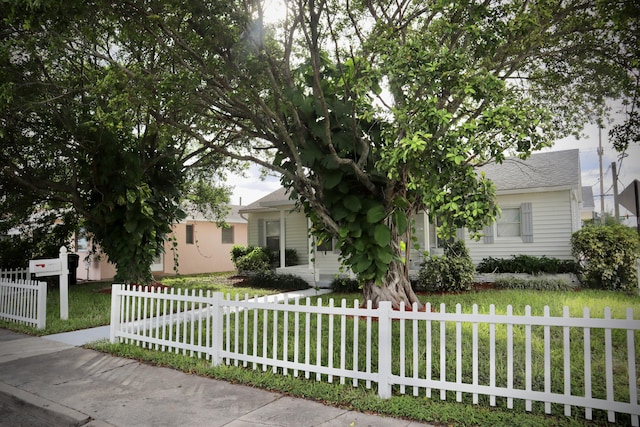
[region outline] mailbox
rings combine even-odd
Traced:
[[[58,275],[62,273],[62,267],[60,259],[43,259],[39,260],[29,260],[29,272],[35,274],[36,277]]]

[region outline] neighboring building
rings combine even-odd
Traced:
[[[225,219],[230,228],[221,228],[214,222],[197,213],[192,213],[184,220],[172,226],[173,232],[163,246],[165,251],[152,266],[153,273],[159,275],[174,275],[175,255],[177,255],[179,275],[229,271],[234,271],[234,266],[231,260],[231,250],[234,245],[247,245],[247,222],[239,213],[240,206],[232,205],[231,210]],[[76,252],[80,257],[77,275],[78,280],[107,280],[113,278],[116,273],[115,265],[109,262],[105,254],[90,255],[91,244],[80,231],[76,239]],[[174,250],[173,241],[177,243]]]
[[[588,186],[582,186],[582,199],[581,212],[580,217],[584,226],[585,221],[593,220],[595,217],[595,207],[593,191],[592,187]]]
[[[484,237],[477,241],[470,239],[468,232],[460,230],[457,237],[464,238],[473,260],[476,264],[486,257],[504,258],[520,254],[568,259],[572,258],[570,244],[570,235],[581,227],[580,215],[582,198],[581,174],[578,149],[535,154],[525,161],[515,158],[508,158],[501,164],[492,164],[479,168],[496,184],[498,204],[502,210],[502,215],[494,224],[484,229]],[[294,210],[294,201],[289,199],[284,189],[280,189],[241,209],[240,213],[248,215],[248,244],[270,247],[283,253],[285,249],[296,249],[300,266],[281,268],[277,271],[297,274],[312,284],[326,285],[340,272],[339,254],[329,242],[317,248],[313,257],[314,241],[308,237],[308,221],[302,212]],[[411,270],[416,271],[422,261],[424,250],[434,254],[440,254],[442,245],[436,234],[436,227],[426,211],[414,217],[416,234],[421,250],[414,250],[409,261]],[[284,265],[282,254],[280,265]]]

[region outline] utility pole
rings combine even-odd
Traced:
[[[604,199],[604,194],[603,171],[603,158],[602,160],[603,154],[603,149],[602,145],[601,132],[602,128],[599,124],[598,130],[599,128],[599,146],[597,151],[599,158],[600,185],[600,196],[601,212],[601,216],[600,221],[603,225],[605,221],[604,214],[605,210]]]
[[[617,222],[618,221],[619,221],[620,216],[618,198],[618,187],[617,183],[618,181],[617,170],[617,166],[616,162],[612,162],[611,164],[613,183],[614,210],[614,214]]]

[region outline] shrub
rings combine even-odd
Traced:
[[[270,258],[265,248],[255,247],[247,254],[236,259],[235,264],[237,270],[247,272],[255,272],[270,271]]]
[[[427,256],[421,265],[416,286],[429,291],[466,291],[470,289],[474,279],[474,274],[475,268],[466,248],[463,241],[459,241],[445,247],[444,256]]]
[[[291,266],[298,265],[298,255],[296,249],[290,248],[285,250],[285,265],[287,266]]]
[[[571,238],[572,251],[575,257],[579,260],[581,280],[587,285],[608,290],[616,290],[629,291],[637,285],[636,258],[640,256],[640,239],[635,230],[621,225],[608,225],[595,227],[586,227],[574,233]]]
[[[298,264],[298,255],[296,249],[290,248],[285,250],[285,266],[292,266]],[[280,251],[273,251],[267,248],[262,248],[269,254],[270,260],[270,264],[273,266],[280,266]]]
[[[501,259],[489,257],[482,260],[477,267],[477,271],[481,273],[519,273],[538,274],[545,273],[549,274],[574,273],[578,273],[578,265],[572,260],[562,260],[554,258],[540,257],[536,257],[528,255],[518,255],[505,259]]]
[[[231,254],[231,259],[234,264],[235,265],[238,259],[252,252],[255,247],[253,246],[235,245],[232,247]]]
[[[347,277],[337,277],[330,283],[330,288],[335,292],[351,293],[360,291],[359,283],[355,279],[351,279]]]
[[[262,288],[284,290],[302,290],[307,289],[310,287],[308,283],[301,278],[290,274],[278,274],[271,271],[260,271],[250,277],[249,280],[252,286]]]

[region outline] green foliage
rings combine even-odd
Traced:
[[[483,259],[478,265],[476,270],[481,273],[518,273],[539,274],[544,273],[551,274],[578,273],[578,266],[574,260],[562,260],[554,258],[549,258],[545,256],[538,257],[527,255],[515,255],[507,259],[488,257]]]
[[[499,288],[506,289],[533,290],[556,291],[567,291],[575,289],[575,285],[566,280],[549,278],[537,278],[527,279],[512,277],[503,277],[496,279],[495,286]]]
[[[285,250],[285,266],[291,266],[298,265],[299,260],[298,259],[298,255],[296,249],[290,248],[286,249]]]
[[[357,292],[361,290],[361,288],[357,280],[346,277],[337,277],[331,282],[330,287],[334,292],[341,293],[348,293]]]
[[[474,279],[475,266],[468,254],[468,250],[462,241],[457,241],[445,247],[445,254],[441,256],[427,256],[421,265],[416,285],[418,288],[430,291],[447,292],[465,291],[470,290]]]
[[[255,247],[251,245],[247,246],[243,245],[234,245],[231,250],[231,259],[234,264],[235,265],[238,259],[244,256],[245,256],[251,252],[255,249]]]
[[[610,225],[612,226],[585,227],[573,234],[571,238],[572,253],[579,261],[581,269],[581,280],[587,285],[608,290],[630,291],[637,287],[637,277],[636,260],[640,255],[640,238],[634,229],[620,225]]]
[[[267,289],[290,290],[302,290],[307,289],[310,287],[308,283],[302,279],[300,277],[288,274],[277,274],[269,270],[267,271],[260,271],[250,277],[250,283],[255,287]]]
[[[266,248],[254,247],[245,255],[241,256],[235,260],[235,266],[239,272],[259,272],[270,271],[270,256],[268,251]]]
[[[88,214],[82,199],[93,192],[93,158],[85,150],[101,138],[77,133],[76,124],[86,124],[118,134],[119,151],[144,160],[141,165],[115,162],[109,168],[149,171],[163,156],[178,158],[182,165],[218,170],[220,156],[253,161],[278,173],[311,220],[313,234],[321,240],[336,238],[343,262],[368,286],[403,272],[403,249],[410,241],[406,223],[415,213],[426,209],[441,220],[439,234],[450,237],[457,227],[478,231],[496,216],[495,187],[475,169],[512,151],[523,158],[605,114],[602,99],[624,97],[637,103],[637,7],[634,2],[604,0],[577,6],[572,2],[539,3],[395,2],[376,0],[364,2],[289,2],[289,18],[275,27],[260,19],[260,4],[233,1],[145,2],[138,0],[119,2],[97,0],[88,4],[38,1],[0,3],[2,20],[0,100],[3,150],[0,171],[15,182],[15,173],[30,185],[21,185],[24,194],[47,193],[74,205],[83,215]],[[131,218],[113,218],[112,227],[131,228],[140,248],[164,234],[160,227],[153,236],[142,206],[159,207],[146,200]],[[137,175],[135,184],[129,182],[116,197],[139,193],[145,183],[155,195],[157,186]],[[100,194],[116,194],[117,176],[112,186]],[[134,255],[133,240],[121,259]],[[115,257],[120,247],[108,244]],[[74,182],[87,184],[71,189]]]

